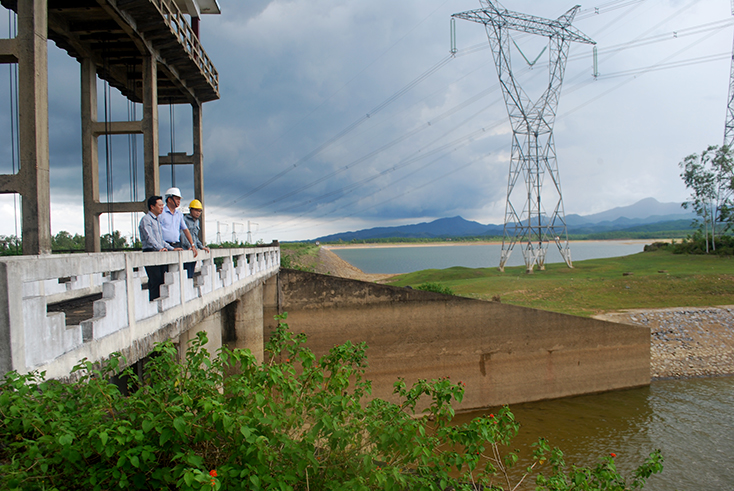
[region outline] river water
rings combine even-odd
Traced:
[[[652,491],[714,491],[734,489],[734,377],[655,381],[648,387],[515,405],[511,409],[522,429],[512,446],[528,457],[532,450],[530,445],[542,436],[563,451],[566,464],[593,466],[604,456],[615,453],[617,468],[627,477],[655,449],[661,449],[665,460],[663,472],[650,478],[644,489]],[[458,416],[459,420],[467,421],[480,413],[466,413]]]
[[[367,273],[392,274],[402,274],[427,269],[443,269],[455,266],[477,268],[498,267],[502,244],[497,243],[476,245],[374,247],[335,249],[330,249],[344,260]],[[573,261],[598,258],[617,257],[642,252],[644,243],[627,241],[594,241],[592,242],[572,242],[570,246]],[[556,246],[552,243],[548,250],[546,264],[564,262]],[[507,263],[508,267],[524,265],[522,251],[515,248]]]

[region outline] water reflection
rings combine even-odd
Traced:
[[[734,377],[662,381],[654,382],[650,387],[516,405],[511,408],[522,427],[514,445],[528,461],[532,450],[531,445],[540,436],[546,437],[552,445],[562,449],[567,463],[594,467],[600,458],[614,452],[618,469],[626,476],[631,476],[636,464],[641,463],[653,449],[661,448],[665,459],[663,473],[650,479],[644,489],[654,491],[734,489]],[[463,421],[469,420],[480,413],[469,413],[457,416]],[[526,466],[521,462],[520,469]]]

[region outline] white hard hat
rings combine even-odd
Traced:
[[[165,197],[173,196],[181,198],[182,196],[179,188],[175,187],[170,187],[165,193]]]

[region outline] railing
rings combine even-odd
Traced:
[[[163,17],[167,25],[173,34],[177,37],[178,41],[186,51],[191,59],[198,67],[200,71],[206,78],[211,85],[218,91],[218,73],[202,46],[198,38],[195,34],[182,13],[172,0],[151,0]]]
[[[21,256],[0,259],[0,376],[11,369],[24,373],[36,369],[46,370],[49,378],[64,378],[77,361],[83,358],[98,361],[150,337],[161,329],[200,312],[222,307],[221,302],[279,271],[280,259],[279,246],[238,249],[212,249],[211,254],[200,250],[195,278],[188,278],[183,263],[195,261],[191,251],[146,253],[134,252],[37,256]],[[101,293],[102,298],[93,302],[93,316],[74,325],[67,325],[65,312],[47,312],[47,305]],[[146,283],[145,266],[168,264],[160,298],[150,301]]]

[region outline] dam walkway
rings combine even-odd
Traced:
[[[235,249],[212,249],[210,254],[200,250],[195,277],[188,278],[183,264],[195,260],[191,251],[146,253],[134,252],[92,253],[9,257],[0,259],[0,374],[14,370],[24,374],[36,370],[46,372],[46,378],[68,379],[72,368],[83,358],[98,363],[114,352],[121,352],[131,364],[147,356],[155,343],[180,336],[244,296],[278,274],[280,263],[280,247],[276,244],[271,246]],[[149,301],[145,266],[168,264],[160,299]],[[72,311],[54,306],[82,304],[91,302],[92,308]]]

